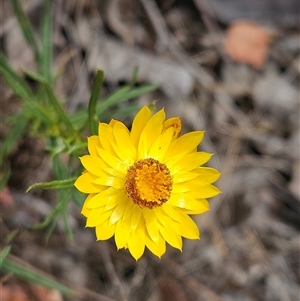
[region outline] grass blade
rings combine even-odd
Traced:
[[[65,125],[68,131],[72,134],[76,134],[76,132],[68,116],[63,110],[60,103],[59,102],[53,92],[52,88],[49,83],[45,83],[46,90],[49,96],[49,99],[53,106],[56,111],[56,112],[61,120]]]
[[[11,131],[5,139],[1,147],[1,155],[0,160],[1,166],[5,157],[9,154],[12,149],[16,144],[17,140],[22,136],[26,128],[28,121],[24,118],[21,116],[19,117],[17,121],[12,128]]]
[[[39,51],[38,46],[34,37],[34,33],[30,22],[28,18],[24,13],[19,0],[12,0],[12,4],[15,14],[17,18],[25,39],[27,43],[32,49],[34,53],[36,61],[37,62],[41,61],[40,60],[40,55]]]
[[[42,272],[40,272],[35,269],[27,267],[20,263],[12,259],[12,256],[8,256],[3,262],[1,269],[5,272],[9,273],[13,273],[18,278],[26,280],[26,281],[42,285],[51,289],[54,289],[60,292],[64,295],[71,295],[75,294],[75,292],[69,288],[48,277],[43,275]]]
[[[42,27],[42,48],[41,63],[40,61],[41,67],[41,73],[47,81],[48,83],[52,83],[51,69],[52,61],[52,10],[51,1],[47,0],[44,0],[44,13]]]
[[[71,134],[75,134],[76,132],[68,116],[64,111],[60,103],[54,94],[52,86],[47,81],[43,76],[34,72],[25,69],[25,73],[31,78],[39,82],[44,86],[47,93],[49,97],[49,100],[57,114],[60,119],[65,125],[67,129]]]
[[[33,99],[35,97],[32,93],[25,80],[16,73],[9,65],[5,57],[1,52],[0,54],[0,72],[4,77],[8,85],[15,94],[19,96],[23,99],[29,101]]]
[[[88,112],[88,117],[90,129],[92,135],[96,134],[98,129],[98,123],[99,121],[96,113],[97,103],[101,89],[103,83],[104,77],[104,72],[101,70],[97,70],[97,74],[92,87],[92,91],[91,96],[89,101]]]
[[[11,249],[11,246],[7,246],[5,247],[4,247],[0,254],[0,268],[1,270],[4,261],[8,255]]]
[[[113,105],[115,105],[119,103],[139,96],[157,89],[160,85],[158,84],[152,84],[148,85],[136,88],[134,87],[126,86],[120,89],[116,92],[111,95],[97,106],[97,112],[99,115],[103,113],[107,108]]]

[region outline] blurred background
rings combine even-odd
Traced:
[[[56,0],[51,2],[53,62],[51,69],[55,77],[55,94],[65,101],[65,111],[71,114],[87,106],[96,69],[104,70],[105,78],[101,94],[102,98],[130,82],[135,68],[139,67],[135,87],[147,84],[160,84],[156,90],[117,105],[102,117],[105,122],[112,117],[119,118],[130,126],[130,116],[119,114],[129,107],[147,105],[156,100],[156,108],[164,107],[168,116],[180,116],[183,121],[183,132],[193,130],[206,130],[206,136],[200,148],[215,155],[209,164],[223,173],[216,185],[224,192],[219,196],[210,200],[211,211],[195,218],[201,232],[201,241],[184,240],[183,253],[169,247],[162,259],[156,259],[149,251],[136,263],[126,250],[117,251],[113,240],[96,243],[93,229],[86,228],[78,207],[71,203],[68,208],[73,240],[68,240],[59,220],[46,242],[46,229],[32,231],[26,229],[44,220],[57,200],[57,194],[38,190],[25,194],[26,189],[34,183],[51,180],[51,158],[46,152],[43,138],[31,137],[30,131],[19,139],[6,159],[11,167],[10,178],[0,196],[1,224],[0,240],[2,249],[6,244],[8,235],[16,234],[11,243],[10,258],[31,269],[41,272],[75,291],[77,296],[64,296],[61,291],[42,287],[8,273],[1,272],[0,278],[2,301],[56,301],[65,300],[110,301],[114,300],[143,301],[256,301],[298,301],[300,294],[300,192],[299,130],[300,30],[300,4],[298,0],[281,1],[277,0],[254,1],[242,0],[92,0],[70,1]],[[1,50],[14,70],[34,86],[34,82],[23,73],[22,69],[36,70],[34,55],[24,38],[9,0],[2,0],[1,5]],[[20,112],[20,100],[11,90],[1,75],[1,119]],[[22,0],[21,4],[35,31],[40,32],[43,0]],[[8,123],[1,122],[0,132],[1,142],[13,130]]]

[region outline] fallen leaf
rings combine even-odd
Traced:
[[[8,187],[6,185],[1,192],[0,190],[0,203],[2,203],[4,205],[9,206],[13,205],[14,201],[13,197],[12,196]]]
[[[13,281],[4,285],[0,285],[0,301],[28,301],[32,300],[51,301],[63,301],[62,295],[58,291],[51,289],[46,288],[40,285],[32,284],[27,284],[21,281]]]
[[[0,285],[0,296],[1,294],[0,300],[3,301],[29,301],[25,292],[21,286],[17,284],[12,284],[8,285]]]
[[[40,285],[31,285],[31,287],[32,291],[39,300],[50,301],[63,301],[61,294],[57,291],[55,290],[49,289]]]
[[[245,63],[249,64],[258,69],[262,68],[265,62],[268,55],[269,49],[270,44],[274,36],[273,32],[267,28],[251,21],[246,20],[242,20],[231,24],[227,31],[223,47],[226,54],[234,60],[241,63]]]

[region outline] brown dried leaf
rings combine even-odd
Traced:
[[[24,290],[20,285],[16,284],[11,284],[9,285],[0,285],[0,289],[1,301],[29,301],[29,300]]]
[[[268,54],[270,44],[274,36],[272,32],[266,28],[253,22],[244,20],[234,23],[228,28],[223,47],[225,52],[233,59],[238,62],[245,63],[249,64],[258,69],[262,68],[264,64]]]
[[[40,285],[28,284],[24,282],[18,281],[12,281],[4,285],[0,285],[0,296],[1,294],[0,301],[28,301],[32,300],[51,301],[63,301],[62,296],[58,291],[46,288]]]
[[[14,200],[8,187],[6,187],[8,186],[4,187],[2,191],[0,191],[0,203],[1,203],[6,206],[10,206],[14,204]]]

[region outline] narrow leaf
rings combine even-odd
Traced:
[[[44,182],[36,183],[30,186],[26,191],[26,193],[32,190],[33,189],[37,189],[37,188],[41,189],[50,190],[56,190],[72,188],[75,185],[73,185],[77,177],[73,177],[75,178],[72,178],[64,180],[59,180],[47,182]]]
[[[137,81],[138,73],[139,69],[137,65],[134,69],[133,74],[131,80],[129,84],[129,86],[134,86]]]
[[[0,55],[0,72],[4,77],[8,85],[15,94],[19,96],[23,99],[29,101],[33,99],[34,97],[32,93],[25,80],[16,73],[10,66],[7,61],[5,57],[1,52]]]
[[[34,37],[34,33],[30,22],[28,18],[24,13],[19,0],[13,0],[12,3],[15,14],[17,18],[22,31],[25,39],[28,44],[32,49],[34,53],[36,61],[37,62],[39,62],[40,55],[39,53],[38,46]]]
[[[10,251],[11,247],[12,246],[8,246],[4,247],[0,254],[0,270],[2,266],[4,261],[8,255]]]
[[[51,69],[52,63],[52,10],[51,1],[47,0],[44,0],[44,14],[42,24],[42,45],[41,66],[41,72],[44,77],[47,81],[48,83],[52,83]]]
[[[68,189],[69,190],[66,190],[64,196],[63,194],[59,200],[59,201],[47,216],[45,220],[41,223],[35,225],[30,228],[31,229],[33,230],[42,229],[50,224],[50,223],[55,221],[62,212],[64,212],[64,211],[70,200],[72,193],[71,193],[73,189]],[[51,234],[50,232],[49,236]]]
[[[5,272],[12,273],[17,277],[26,280],[26,281],[35,283],[53,289],[57,290],[63,294],[64,295],[71,295],[75,294],[75,292],[69,288],[48,277],[43,275],[41,272],[33,270],[33,268],[31,268],[31,269],[20,264],[9,258],[10,259],[5,259],[1,268]]]
[[[101,89],[103,83],[104,77],[104,72],[101,70],[96,70],[97,72],[92,88],[92,91],[91,96],[89,101],[88,112],[88,117],[91,134],[93,134],[93,135],[97,133],[98,123],[99,122],[97,116],[96,111],[97,103]]]
[[[63,110],[61,105],[55,95],[51,86],[43,76],[31,71],[27,70],[23,71],[30,77],[38,82],[39,82],[44,86],[49,97],[49,99],[58,116],[65,125],[67,129],[71,134],[75,134],[76,132],[67,114]]]
[[[19,117],[12,128],[10,132],[5,139],[1,147],[1,162],[3,162],[4,157],[5,157],[9,154],[12,149],[16,144],[17,140],[22,136],[26,128],[28,122],[23,116],[19,115]]]
[[[99,115],[101,114],[109,107],[128,100],[150,92],[155,90],[161,85],[157,84],[149,84],[151,85],[147,85],[140,87],[136,88],[134,87],[126,86],[120,89],[111,95],[103,101],[97,106],[97,112]]]
[[[47,83],[46,82],[45,86],[49,96],[50,101],[52,104],[58,115],[65,125],[67,129],[71,134],[75,134],[76,132],[69,118],[62,108],[61,105],[54,94],[54,93],[51,86]]]

